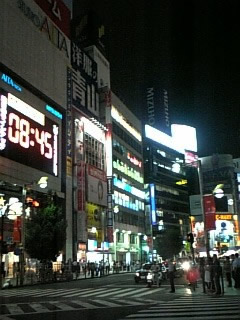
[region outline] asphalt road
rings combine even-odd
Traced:
[[[121,319],[128,315],[156,304],[161,299],[167,300],[172,298],[162,293],[169,291],[169,287],[168,283],[163,283],[159,289],[154,285],[151,289],[147,288],[145,283],[134,284],[134,274],[128,273],[126,274],[111,275],[106,277],[83,280],[42,285],[37,285],[26,287],[9,289],[0,291],[0,319],[35,319],[53,319],[66,319],[71,320],[78,319],[95,319],[114,320]],[[184,284],[180,279],[176,279],[176,282]]]
[[[184,278],[179,278],[175,279],[176,293],[170,293],[170,287],[168,282],[163,282],[160,288],[154,286],[148,289],[145,283],[134,284],[134,274],[123,274],[111,275],[106,277],[66,282],[9,289],[0,291],[0,320],[21,319],[33,320],[42,319],[50,320],[54,319],[63,320],[91,320],[120,320],[127,319],[134,320],[139,319],[143,320],[147,319],[162,320],[188,319],[201,320],[240,319],[240,291],[231,287],[225,296],[218,297],[210,296],[203,293],[200,283],[194,292],[187,286]]]

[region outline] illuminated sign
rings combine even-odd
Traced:
[[[172,139],[174,140],[174,144],[181,148],[185,150],[194,151],[192,152],[197,152],[197,144],[196,129],[193,127],[185,125],[173,124],[171,125]]]
[[[58,149],[59,143],[59,129],[58,125],[48,118],[42,113],[24,102],[10,93],[6,94],[0,94],[0,155],[20,163],[57,176],[58,174],[58,161],[59,153]]]
[[[113,161],[113,168],[118,170],[123,173],[137,181],[141,183],[143,183],[143,177],[139,172],[128,166],[124,163],[118,159],[116,160],[118,161]]]
[[[119,188],[132,194],[133,195],[138,197],[142,199],[145,199],[145,192],[138,189],[120,180],[116,178],[113,179],[114,185],[115,186]]]
[[[156,225],[157,224],[156,219],[156,213],[155,196],[155,188],[154,184],[150,184],[150,197],[151,213],[152,221],[152,225]]]
[[[131,160],[129,161],[140,168],[142,167],[142,161],[138,160],[136,157],[132,155],[128,152],[127,155],[128,160]]]
[[[111,114],[112,118],[118,122],[120,124],[131,134],[139,141],[142,141],[142,137],[139,131],[136,130],[122,114],[113,106],[112,106],[111,110]]]
[[[84,126],[84,132],[88,134],[92,137],[104,144],[105,144],[105,132],[104,130],[100,128],[91,121],[85,117],[81,117],[81,121],[83,122]]]
[[[187,180],[186,179],[182,179],[182,180],[176,182],[177,185],[183,185],[187,184]]]
[[[233,220],[233,215],[231,214],[216,214],[215,217],[216,220]]]
[[[47,111],[48,111],[58,118],[61,119],[62,119],[63,115],[62,117],[62,114],[55,109],[49,105],[46,105],[45,107]]]
[[[184,154],[184,149],[175,142],[172,137],[159,130],[148,125],[145,125],[145,134],[146,138],[148,138],[158,143],[168,147],[179,152],[180,153]]]
[[[20,92],[22,91],[22,89],[19,85],[14,82],[12,78],[7,75],[3,73],[1,76],[1,80],[6,83],[12,87],[16,90]]]

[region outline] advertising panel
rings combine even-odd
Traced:
[[[152,225],[156,225],[157,224],[156,217],[156,212],[155,195],[155,188],[154,184],[150,184],[150,199],[151,215],[151,221]]]
[[[72,81],[71,72],[70,68],[67,68],[67,103],[66,122],[66,168],[67,168],[66,172],[68,176],[71,176],[72,174],[72,106],[71,93]]]
[[[2,156],[30,167],[35,168],[58,177],[59,171],[59,125],[47,117],[46,115],[9,92],[2,91],[0,93],[0,156]]]
[[[107,206],[107,180],[105,172],[96,168],[96,167],[89,165],[87,165],[87,175],[88,193],[87,200],[90,202],[103,206]]]
[[[96,116],[99,116],[99,96],[97,90],[97,66],[96,62],[74,43],[72,43],[71,57],[71,61],[73,69],[72,74],[72,102],[74,106],[81,110],[86,109]]]
[[[205,226],[206,230],[215,230],[215,215],[216,211],[214,197],[213,195],[204,195],[203,198],[204,209],[205,219]]]
[[[70,20],[71,18],[70,11],[66,6],[62,0],[35,0],[35,1],[39,6],[49,17],[59,28],[62,31],[70,38]]]
[[[85,209],[85,202],[86,198],[85,193],[85,175],[86,165],[84,161],[79,161],[77,167],[77,207],[78,211],[84,211]]]
[[[86,204],[87,218],[87,227],[90,228],[92,227],[101,228],[102,214],[102,210],[99,206],[92,204],[88,203]]]

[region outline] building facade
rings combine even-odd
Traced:
[[[10,245],[19,246],[24,245],[23,216],[25,199],[28,194],[33,194],[41,199],[50,191],[55,194],[65,213],[66,209],[65,195],[66,191],[66,182],[65,175],[66,171],[65,152],[65,126],[64,122],[67,102],[66,86],[66,73],[70,60],[70,42],[69,37],[70,13],[63,3],[59,2],[55,8],[48,4],[39,6],[39,1],[1,1],[0,30],[1,35],[0,48],[0,111],[1,115],[0,152],[0,173],[1,215],[5,222],[2,229],[2,239]],[[47,177],[47,189],[41,189],[37,183],[41,177]],[[71,237],[67,237],[65,253],[71,255],[72,242]],[[16,262],[20,259],[10,249],[8,262]],[[71,219],[69,219],[67,234],[71,227]],[[13,234],[13,226],[18,229]]]
[[[152,244],[152,259],[158,259],[162,254],[165,259],[166,252],[160,247],[168,247],[162,235],[174,232],[181,237],[182,240],[186,239],[187,234],[190,230],[190,223],[189,196],[186,175],[186,164],[185,160],[186,154],[186,150],[196,151],[196,140],[193,144],[195,137],[195,129],[187,126],[176,125],[172,125],[171,130],[171,136],[159,130],[148,125],[145,125],[144,146],[144,177],[148,195],[146,206],[146,211],[150,213]],[[180,136],[182,137],[181,142],[178,141]],[[178,253],[181,253],[181,245]]]

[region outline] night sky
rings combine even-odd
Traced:
[[[240,157],[240,25],[238,1],[224,0],[185,0],[100,0],[77,0],[74,4],[74,14],[81,14],[87,9],[95,10],[105,26],[106,38],[106,53],[111,65],[111,81],[112,89],[127,105],[137,116],[141,117],[140,108],[144,109],[145,101],[145,94],[148,84],[154,82],[159,88],[164,87],[168,89],[170,118],[172,123],[181,123],[195,126],[197,130],[200,157],[217,153],[231,153],[235,157]]]

